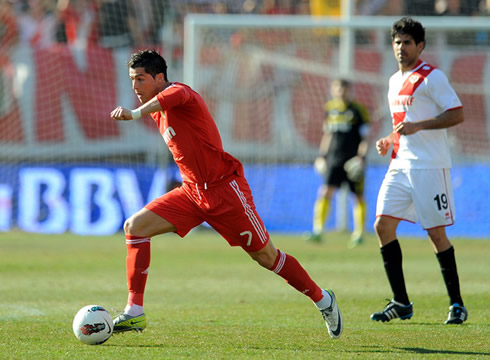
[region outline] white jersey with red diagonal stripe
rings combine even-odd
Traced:
[[[392,76],[389,81],[388,100],[394,128],[399,122],[414,122],[432,118],[448,110],[462,107],[461,102],[444,73],[433,66],[419,60],[414,69],[403,73],[399,71]],[[395,133],[395,140],[390,168],[407,169],[451,168],[451,161],[446,128],[435,130],[423,130],[411,135],[403,136]]]

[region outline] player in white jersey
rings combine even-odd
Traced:
[[[442,71],[420,60],[420,56],[425,46],[425,30],[421,23],[409,17],[404,17],[393,24],[391,31],[393,51],[400,70],[390,78],[388,96],[393,125],[393,132],[376,142],[376,149],[381,156],[385,156],[392,147],[391,164],[379,191],[374,228],[379,238],[380,248],[387,276],[393,292],[393,298],[382,311],[373,313],[371,319],[377,321],[389,321],[395,318],[408,319],[413,316],[413,307],[406,290],[402,266],[402,253],[397,237],[396,230],[401,220],[413,222],[419,221],[428,234],[438,259],[450,301],[449,315],[444,324],[460,324],[466,320],[468,315],[460,293],[459,280],[453,247],[446,235],[445,227],[454,223],[454,205],[450,175],[451,162],[447,137],[447,129],[464,121],[464,115],[461,102]]]

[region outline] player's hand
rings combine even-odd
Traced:
[[[111,117],[112,118],[116,120],[130,120],[134,119],[132,117],[131,110],[125,108],[121,106],[118,106],[117,108],[112,111],[110,115]]]
[[[392,143],[388,139],[384,138],[380,138],[376,143],[376,149],[379,155],[384,156],[386,155],[390,148]]]
[[[400,134],[401,135],[410,135],[415,133],[420,130],[416,123],[408,122],[401,122],[395,126],[394,131]]]

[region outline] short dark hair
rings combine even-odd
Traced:
[[[138,67],[143,67],[146,73],[150,74],[154,78],[158,73],[163,73],[165,81],[168,81],[167,74],[167,65],[165,60],[157,51],[148,49],[146,50],[140,50],[132,54],[127,64],[128,68],[134,69]]]
[[[340,87],[346,88],[350,88],[351,86],[351,82],[345,78],[337,78],[336,80],[335,78],[333,82],[337,82],[342,86]]]
[[[421,42],[424,42],[424,48],[425,46],[425,29],[420,22],[415,20],[410,17],[404,17],[394,23],[391,30],[391,35],[392,41],[398,35],[404,34],[412,36],[412,37],[417,45]]]

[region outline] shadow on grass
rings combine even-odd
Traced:
[[[398,355],[405,353],[413,353],[422,355],[426,354],[443,355],[459,355],[490,356],[490,352],[463,351],[443,350],[432,349],[413,347],[398,347],[388,348],[383,346],[375,345],[362,345],[363,351],[356,348],[349,350],[344,351],[349,352],[361,354],[362,353],[389,353],[393,354],[395,349]]]
[[[437,354],[458,355],[490,355],[490,352],[480,352],[462,351],[440,350],[422,348],[412,347],[398,347],[400,348],[396,348],[396,349],[414,353],[419,354]]]
[[[124,347],[125,348],[167,348],[172,347],[167,344],[104,344],[104,346],[111,347],[115,347],[120,348]]]
[[[417,322],[414,321],[410,322],[405,322],[400,325],[409,326],[438,326],[442,324],[442,322],[436,322],[438,321],[430,322]]]
[[[490,352],[455,351],[449,350],[442,350],[412,347],[393,347],[400,352],[405,352],[419,354],[424,355],[422,354],[457,355],[489,356],[490,356]],[[364,351],[358,349],[346,350],[340,352],[366,353],[393,353],[393,350],[379,346],[363,346]],[[125,344],[124,347],[131,348],[181,348],[181,345],[157,344]],[[276,348],[272,347],[244,347],[249,350],[258,350],[262,351],[267,350],[286,350],[280,347]],[[324,352],[332,351],[331,349],[318,349],[315,351]],[[104,344],[104,346],[112,346],[119,347],[122,345],[112,344]]]

